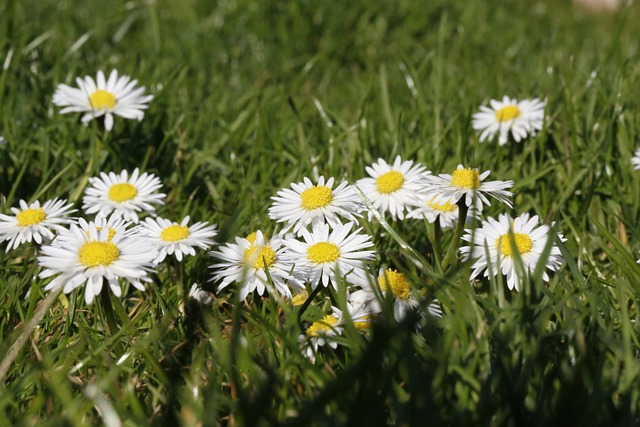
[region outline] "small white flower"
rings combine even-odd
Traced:
[[[61,224],[68,224],[74,220],[65,217],[76,210],[72,209],[72,204],[67,204],[66,200],[53,199],[45,202],[41,207],[39,201],[28,204],[23,200],[19,201],[20,208],[11,207],[14,216],[0,214],[0,241],[9,241],[6,251],[13,249],[26,242],[34,241],[38,244],[46,243],[55,237],[53,230],[57,231],[64,228]]]
[[[362,284],[367,282],[367,276],[364,261],[373,259],[373,251],[364,249],[372,248],[373,244],[370,236],[360,233],[361,227],[351,233],[354,223],[346,224],[338,224],[330,230],[329,224],[320,224],[313,227],[311,233],[307,229],[302,229],[303,242],[296,239],[287,239],[283,242],[287,248],[285,255],[295,267],[315,289],[319,282],[326,287],[330,281],[337,290],[337,284],[342,277],[351,284]]]
[[[635,154],[636,155],[632,157],[631,161],[633,165],[635,170],[636,170],[640,169],[640,148],[636,150]]]
[[[365,169],[370,177],[363,178],[357,181],[357,185],[382,215],[389,211],[393,219],[404,220],[404,211],[410,206],[419,206],[418,200],[423,188],[420,181],[431,173],[423,166],[419,164],[413,165],[413,161],[402,161],[400,156],[397,156],[393,164],[388,164],[382,159]],[[373,217],[373,213],[369,212],[368,217],[370,221]]]
[[[174,255],[178,261],[182,261],[183,255],[195,255],[195,246],[206,250],[214,243],[212,239],[217,233],[215,225],[209,225],[205,222],[198,222],[188,227],[188,223],[191,217],[186,216],[180,224],[167,219],[157,218],[146,218],[139,228],[141,235],[149,239],[154,246],[159,250],[159,254],[155,261],[156,264],[161,262],[165,259],[167,255]]]
[[[499,132],[499,145],[505,145],[508,141],[509,132],[517,143],[524,139],[529,135],[533,136],[543,127],[545,102],[538,99],[518,101],[507,96],[504,96],[502,101],[492,100],[490,102],[491,107],[481,106],[479,112],[474,114],[472,124],[473,128],[479,133],[479,138],[480,142],[492,139]]]
[[[331,338],[342,335],[342,312],[336,307],[332,307],[332,314],[326,316],[314,322],[305,330],[305,334],[299,337],[299,342],[303,343],[302,353],[314,363],[315,363],[317,353],[320,346],[328,345],[333,349],[337,348],[337,342]]]
[[[104,116],[105,130],[110,131],[113,126],[113,115],[117,115],[127,119],[135,119],[139,121],[144,117],[144,110],[148,107],[148,103],[153,99],[153,95],[144,95],[145,87],[135,88],[138,82],[125,75],[118,77],[117,70],[112,70],[107,81],[102,71],[98,71],[96,80],[89,76],[82,79],[77,77],[76,82],[79,88],[74,88],[64,84],[59,84],[53,97],[53,103],[58,106],[63,107],[60,113],[78,112],[85,113],[82,117],[82,122],[86,123],[92,119]]]
[[[295,233],[310,224],[314,225],[327,223],[333,226],[340,222],[339,216],[349,221],[356,221],[363,206],[359,198],[351,186],[344,180],[333,190],[334,178],[330,178],[325,182],[324,176],[320,176],[315,186],[312,181],[305,177],[302,182],[291,184],[291,189],[287,188],[281,190],[272,198],[274,202],[269,209],[269,218],[286,223],[283,233],[293,226]]]
[[[541,256],[547,244],[550,228],[547,224],[538,226],[538,216],[529,217],[527,212],[513,219],[505,214],[499,215],[498,220],[491,218],[482,222],[482,227],[474,230],[467,230],[462,239],[471,244],[460,249],[464,260],[476,260],[472,267],[471,281],[484,271],[483,277],[489,277],[490,271],[495,275],[502,274],[506,276],[509,289],[520,290],[523,276],[534,271],[539,262],[545,262],[546,269],[553,271],[558,270],[562,262],[562,258],[559,248],[553,243],[549,257],[545,260],[541,260]],[[515,252],[519,253],[525,272],[517,271],[516,261],[514,256]],[[542,275],[543,281],[549,281],[546,271]],[[513,233],[514,247],[511,241],[509,233]],[[562,234],[558,234],[558,239],[565,240]]]
[[[303,288],[302,284],[298,281],[297,277],[291,274],[292,267],[283,254],[285,248],[279,235],[274,236],[271,240],[267,240],[261,231],[257,231],[252,239],[236,237],[236,243],[228,243],[217,251],[211,251],[210,255],[222,261],[211,266],[215,270],[211,280],[220,281],[218,291],[235,282],[241,285],[239,296],[240,300],[244,300],[248,294],[256,290],[260,296],[271,286],[269,278],[280,294],[291,300],[292,295],[287,283],[297,289]],[[269,277],[265,272],[265,268],[269,272]]]
[[[196,300],[199,304],[204,305],[210,305],[213,299],[210,293],[200,288],[198,284],[193,284],[188,294],[189,298]]]
[[[157,256],[157,251],[148,241],[134,234],[127,234],[122,226],[114,229],[103,228],[99,229],[94,222],[85,223],[82,228],[73,223],[70,228],[61,230],[59,235],[50,245],[41,247],[42,255],[38,257],[38,262],[43,268],[39,275],[40,279],[56,276],[44,289],[53,290],[62,288],[64,293],[68,294],[74,289],[86,284],[85,291],[85,303],[90,304],[101,291],[104,284],[108,284],[112,292],[119,297],[123,294],[118,279],[125,279],[139,290],[145,290],[142,282],[151,280],[148,275],[152,270],[152,262]]]
[[[161,180],[154,175],[147,173],[140,174],[137,167],[129,177],[128,172],[124,169],[118,176],[113,172],[105,173],[101,172],[99,177],[88,178],[90,186],[85,191],[85,195],[83,199],[83,208],[88,214],[97,213],[107,216],[112,212],[128,221],[139,222],[138,213],[142,211],[153,213],[155,208],[152,204],[163,204],[164,194],[155,192],[162,187]]]
[[[427,195],[430,199],[432,203],[442,204],[446,202],[454,204],[464,196],[466,206],[475,208],[478,212],[482,211],[483,205],[491,205],[487,196],[495,198],[510,207],[512,207],[510,199],[514,194],[506,190],[513,186],[513,181],[484,181],[490,173],[490,171],[484,171],[481,175],[477,169],[465,168],[461,165],[458,165],[457,169],[450,174],[443,174],[426,176],[423,181]]]

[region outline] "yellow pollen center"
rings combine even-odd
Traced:
[[[78,254],[79,260],[84,266],[88,267],[105,266],[110,264],[119,258],[120,252],[117,246],[110,242],[105,242],[91,241],[84,244],[79,250]]]
[[[364,331],[370,329],[372,325],[371,318],[371,316],[366,316],[361,320],[353,323],[357,330]]]
[[[428,206],[435,210],[437,210],[443,212],[451,212],[455,211],[457,207],[455,204],[451,204],[450,202],[446,201],[442,204],[434,202],[435,197],[428,202],[427,203]]]
[[[401,188],[405,180],[403,174],[398,171],[389,171],[379,176],[376,180],[376,185],[377,189],[380,193],[387,194],[392,193],[396,191]]]
[[[320,208],[324,207],[328,205],[332,202],[333,198],[333,192],[329,187],[325,186],[314,186],[307,189],[302,192],[300,198],[301,196],[302,207],[307,210],[311,210]]]
[[[307,250],[307,255],[309,259],[314,263],[319,264],[331,262],[336,261],[340,255],[340,251],[337,245],[327,242],[320,242],[310,246]]]
[[[164,228],[160,234],[161,239],[168,242],[174,242],[186,239],[190,234],[189,228],[186,226],[182,226],[174,224],[168,227]]]
[[[98,110],[102,109],[106,109],[111,110],[116,104],[116,100],[115,96],[111,93],[107,91],[101,90],[97,90],[91,94],[89,98],[90,104],[92,108]]]
[[[532,241],[530,237],[526,234],[522,233],[514,233],[513,235],[515,243],[515,247],[516,251],[520,254],[525,254],[531,250],[532,246]],[[496,239],[496,245],[500,250],[501,254],[506,257],[508,256],[512,256],[513,252],[513,247],[508,234],[506,234],[501,236]]]
[[[303,290],[291,298],[291,302],[293,306],[299,306],[303,304],[307,299],[309,295],[307,291]]]
[[[520,116],[521,112],[517,105],[510,105],[500,109],[495,112],[496,119],[500,122],[508,121],[516,118]]]
[[[46,214],[42,208],[37,208],[35,209],[27,209],[18,213],[16,216],[17,221],[19,226],[26,227],[40,223],[46,219]]]
[[[246,236],[246,238],[250,243],[252,246],[255,242],[257,237],[257,232],[253,231],[255,232],[253,232]]]
[[[118,202],[124,202],[133,199],[137,194],[137,188],[131,184],[127,183],[119,183],[111,186],[108,193],[108,198],[113,201]]]
[[[408,299],[411,295],[410,291],[411,287],[405,275],[389,268],[383,274],[378,277],[378,283],[382,291],[386,291],[389,287],[394,296],[401,299]]]
[[[338,319],[332,315],[327,315],[320,320],[313,323],[307,328],[306,332],[307,336],[312,337],[316,337],[326,333],[331,330],[334,325],[338,322]]]
[[[480,175],[478,171],[470,168],[460,169],[455,170],[452,174],[451,185],[462,188],[466,189],[477,190],[480,186]]]
[[[264,269],[266,265],[266,267],[271,267],[276,261],[276,252],[269,246],[253,245],[244,250],[244,260],[247,264],[251,263],[255,269]]]

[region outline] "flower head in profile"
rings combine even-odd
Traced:
[[[113,115],[117,115],[127,119],[135,119],[139,121],[144,117],[144,110],[148,107],[148,103],[153,99],[153,95],[144,95],[145,87],[136,87],[138,82],[125,75],[118,76],[118,72],[114,69],[106,80],[103,71],[98,71],[96,80],[89,76],[76,79],[77,88],[72,87],[65,84],[59,84],[53,96],[53,103],[58,106],[63,107],[60,112],[62,114],[74,112],[79,113],[85,113],[82,117],[82,122],[86,123],[95,118],[104,116],[104,124],[107,131],[111,130],[113,126]]]
[[[513,186],[513,181],[485,181],[491,171],[480,173],[478,169],[466,168],[459,164],[457,168],[450,174],[429,175],[425,177],[423,181],[427,195],[431,203],[442,205],[446,206],[446,201],[451,205],[457,203],[463,196],[466,206],[471,207],[481,213],[483,205],[491,205],[487,195],[496,199],[510,207],[512,206],[510,199],[514,194],[507,190]]]
[[[332,177],[325,181],[324,177],[320,176],[315,186],[312,181],[305,177],[302,182],[291,184],[291,189],[287,188],[280,190],[273,199],[273,204],[269,209],[269,218],[286,223],[283,233],[287,231],[290,227],[294,227],[293,231],[299,233],[300,229],[312,224],[313,225],[327,223],[333,226],[340,222],[339,216],[349,221],[356,221],[363,207],[359,198],[351,186],[346,181],[342,181],[337,187],[333,189],[334,181]]]
[[[210,305],[213,299],[212,294],[204,290],[196,283],[194,283],[189,291],[188,297],[194,300],[201,305]]]
[[[147,173],[140,174],[137,167],[130,176],[125,169],[118,176],[113,172],[106,173],[102,172],[99,177],[88,178],[90,186],[85,191],[85,195],[83,199],[83,209],[89,214],[98,213],[107,216],[112,212],[128,221],[139,222],[138,212],[155,212],[155,207],[151,204],[162,204],[165,194],[155,192],[162,187],[161,180],[154,175]]]
[[[501,274],[505,275],[509,289],[520,290],[525,276],[534,271],[540,262],[545,263],[546,269],[552,271],[558,270],[562,262],[562,257],[559,249],[555,243],[551,243],[551,250],[547,259],[541,259],[542,255],[548,243],[550,229],[549,225],[538,225],[539,221],[538,216],[530,217],[527,212],[513,219],[507,214],[500,214],[497,220],[490,218],[482,223],[482,227],[474,230],[465,230],[466,234],[461,238],[465,241],[469,242],[469,246],[464,246],[460,249],[464,260],[475,260],[470,280],[484,272],[483,277]],[[518,264],[516,255],[517,253],[522,261],[523,272]],[[550,280],[545,269],[542,276],[544,281]],[[561,242],[566,239],[559,233],[557,237]]]
[[[159,250],[159,254],[154,262],[159,263],[163,261],[167,255],[174,255],[178,261],[182,261],[184,255],[195,255],[195,248],[197,247],[206,250],[214,243],[212,239],[217,233],[215,225],[209,225],[205,222],[198,222],[189,226],[190,217],[186,216],[180,223],[174,222],[168,219],[156,218],[147,218],[142,223],[139,229],[141,235],[145,237]]]
[[[316,357],[319,347],[327,345],[334,349],[337,348],[337,343],[333,338],[341,335],[343,330],[342,323],[343,322],[342,311],[336,307],[332,307],[332,314],[328,314],[312,323],[305,329],[305,334],[299,337],[299,342],[303,343],[302,353],[315,364]]]
[[[99,227],[93,222],[85,223],[80,226],[72,224],[69,229],[63,229],[52,243],[41,248],[42,255],[38,257],[38,262],[43,269],[38,276],[42,278],[54,277],[44,290],[54,290],[62,288],[64,293],[68,294],[74,289],[85,285],[85,302],[89,305],[102,290],[103,285],[107,285],[116,296],[120,297],[122,293],[119,280],[126,280],[139,290],[144,290],[143,282],[150,281],[149,274],[152,270],[153,265],[152,261],[157,257],[157,251],[146,239],[142,239],[136,234],[126,233],[124,224],[111,229],[107,227]]]
[[[297,276],[291,273],[293,268],[283,254],[285,248],[279,235],[276,235],[269,240],[265,238],[263,233],[259,230],[254,234],[250,235],[251,239],[247,238],[236,237],[235,243],[228,243],[215,251],[210,252],[211,256],[221,261],[210,266],[214,270],[211,280],[220,282],[217,289],[221,290],[232,283],[238,283],[240,287],[239,296],[240,300],[244,300],[248,294],[255,291],[261,296],[273,284],[278,292],[286,298],[291,299],[292,295],[289,285],[296,289],[304,288]]]
[[[530,135],[533,136],[543,127],[545,102],[538,99],[518,101],[505,95],[501,101],[495,100],[490,100],[490,107],[480,106],[480,112],[474,114],[472,124],[473,128],[479,133],[479,138],[480,142],[493,139],[496,134],[499,134],[499,145],[504,145],[508,142],[509,132],[515,141],[519,142]]]
[[[339,281],[343,279],[352,284],[362,284],[368,281],[364,261],[373,259],[372,243],[371,237],[365,234],[360,234],[361,228],[351,231],[355,223],[339,224],[332,228],[327,224],[321,224],[314,226],[311,232],[302,228],[303,241],[291,238],[284,241],[287,250],[285,254],[291,264],[295,265],[295,269],[301,273],[314,289],[320,283],[326,287],[330,281],[336,290]]]
[[[23,199],[19,203],[20,208],[12,207],[11,210],[14,215],[8,215],[0,214],[0,241],[9,241],[6,251],[16,248],[26,242],[34,241],[38,244],[46,243],[55,237],[54,231],[58,231],[64,228],[63,225],[74,221],[66,216],[76,211],[72,208],[72,204],[67,204],[66,200],[53,199],[45,202],[41,207],[39,200],[28,205]]]
[[[402,161],[398,155],[392,164],[388,164],[382,159],[365,169],[370,176],[357,181],[357,185],[378,211],[383,215],[388,212],[395,221],[396,218],[403,220],[405,211],[410,206],[418,206],[418,200],[423,188],[420,182],[422,178],[428,176],[431,172],[427,171],[425,167],[417,163],[414,165],[413,161]],[[369,220],[373,219],[373,213],[369,212]]]
[[[421,203],[419,207],[412,210],[408,213],[407,218],[420,219],[425,219],[430,223],[435,223],[437,220],[442,229],[452,228],[458,223],[459,211],[458,205],[440,197],[436,194],[421,198]],[[467,219],[478,216],[477,210],[471,209],[467,218]],[[438,198],[439,202],[435,202],[436,198]]]
[[[632,157],[631,161],[633,165],[635,170],[636,170],[640,169],[640,148],[635,151],[635,155]]]

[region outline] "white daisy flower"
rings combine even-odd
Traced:
[[[329,178],[326,182],[324,177],[320,176],[315,186],[312,181],[305,177],[302,182],[291,184],[291,189],[287,188],[281,190],[271,199],[275,202],[269,209],[269,218],[286,223],[283,233],[293,226],[296,234],[300,229],[310,224],[314,225],[327,223],[333,226],[340,222],[339,216],[349,221],[357,221],[357,217],[361,216],[357,213],[363,209],[362,203],[352,187],[344,180],[333,190],[334,178]]]
[[[461,165],[458,165],[457,169],[450,174],[446,174],[432,175],[424,177],[423,182],[425,190],[432,203],[443,204],[447,202],[454,204],[464,196],[466,206],[474,208],[481,213],[483,205],[491,205],[487,196],[495,198],[510,207],[512,207],[510,199],[514,194],[506,190],[513,186],[513,181],[495,181],[483,182],[489,175],[491,171],[486,171],[481,174],[477,169],[465,168]]]
[[[370,236],[360,233],[361,227],[351,233],[354,223],[338,224],[332,228],[327,224],[320,224],[313,227],[311,233],[307,229],[302,229],[303,242],[296,239],[288,239],[284,240],[287,250],[285,254],[289,260],[314,288],[320,283],[326,287],[330,280],[335,289],[340,279],[337,274],[352,284],[362,284],[367,282],[367,276],[364,261],[374,259],[373,250],[362,250],[374,247]]]
[[[188,297],[196,300],[199,304],[204,305],[210,305],[213,299],[211,294],[209,292],[205,291],[201,288],[200,288],[198,284],[193,284],[189,292]]]
[[[366,332],[370,330],[375,315],[379,314],[379,305],[372,304],[372,301],[370,293],[362,289],[356,291],[348,294],[346,306],[349,316],[355,327],[362,332]]]
[[[491,107],[481,106],[480,112],[473,114],[472,125],[479,134],[480,143],[493,138],[499,132],[499,145],[505,145],[508,140],[509,132],[517,143],[524,139],[529,135],[533,136],[543,127],[544,117],[545,102],[538,99],[518,101],[507,96],[504,96],[502,101],[492,100],[490,102]]]
[[[636,150],[635,155],[636,156],[632,157],[631,161],[633,165],[635,170],[636,170],[640,169],[640,148]]]
[[[474,230],[467,229],[462,239],[471,244],[460,249],[464,260],[476,260],[472,267],[471,280],[484,271],[483,277],[488,277],[491,269],[494,275],[501,273],[507,277],[507,284],[510,289],[520,290],[523,279],[522,274],[533,272],[541,260],[541,256],[547,244],[550,228],[547,224],[538,226],[539,219],[537,215],[530,218],[527,212],[514,219],[505,214],[499,215],[498,220],[491,218],[482,222],[482,227]],[[559,249],[554,243],[548,258],[544,261],[547,269],[553,271],[558,270],[562,262],[562,257]],[[521,272],[516,269],[515,252],[519,253],[525,271]],[[547,282],[549,278],[545,270],[542,277]],[[509,235],[511,231],[513,233],[514,247]],[[565,241],[561,233],[557,235],[560,240]],[[487,249],[489,257],[487,260]]]
[[[167,219],[157,218],[147,218],[140,226],[139,230],[142,236],[148,238],[155,247],[159,250],[159,254],[155,261],[156,264],[161,262],[165,259],[167,255],[174,255],[178,261],[182,261],[183,255],[195,255],[195,246],[207,250],[214,242],[212,239],[217,233],[215,225],[207,225],[207,222],[198,222],[188,227],[190,217],[186,216],[180,224]]]
[[[53,290],[62,288],[64,293],[68,294],[74,289],[86,284],[85,291],[85,303],[90,304],[101,291],[104,283],[108,284],[112,292],[119,297],[123,294],[118,279],[125,279],[140,291],[145,289],[141,282],[150,281],[149,274],[153,266],[152,262],[157,256],[157,251],[148,241],[134,234],[126,234],[123,226],[110,230],[106,228],[99,229],[94,222],[88,222],[85,229],[73,223],[69,229],[63,229],[52,244],[41,248],[42,255],[38,257],[39,264],[44,268],[39,275],[40,279],[56,276],[44,289]]]
[[[106,80],[103,71],[98,71],[96,80],[88,76],[83,79],[77,77],[76,82],[79,88],[74,88],[64,84],[59,84],[53,97],[53,104],[62,107],[61,114],[76,112],[86,113],[82,116],[81,122],[86,123],[95,118],[104,116],[105,130],[110,131],[113,126],[113,114],[129,119],[142,120],[147,104],[153,99],[153,95],[144,95],[145,86],[136,88],[138,82],[125,75],[118,77],[118,72],[114,69]]]
[[[336,307],[332,307],[332,314],[326,316],[314,322],[305,330],[305,334],[299,337],[299,342],[303,343],[302,353],[314,363],[315,363],[317,353],[320,346],[328,345],[333,349],[337,348],[337,342],[331,338],[342,334],[342,312]]]
[[[67,200],[60,200],[56,199],[46,201],[41,207],[39,201],[28,204],[23,200],[19,201],[20,208],[11,207],[14,216],[8,215],[0,214],[0,241],[9,241],[6,251],[13,249],[26,242],[35,241],[37,244],[46,243],[55,237],[53,230],[57,231],[63,228],[61,224],[68,224],[74,220],[65,217],[76,210],[72,208],[72,204],[66,204]]]
[[[357,181],[357,185],[383,216],[388,211],[394,219],[404,220],[404,211],[410,206],[419,206],[418,200],[423,188],[420,182],[422,178],[431,174],[426,168],[418,163],[414,165],[412,161],[402,161],[400,156],[397,156],[393,164],[389,165],[382,159],[365,169],[370,177],[363,178]],[[373,217],[373,213],[369,212],[368,217],[370,221]]]
[[[292,273],[292,266],[283,255],[285,248],[279,234],[267,241],[262,232],[258,230],[253,242],[246,238],[236,237],[236,243],[228,243],[217,251],[211,251],[210,255],[222,261],[209,267],[215,269],[211,280],[220,281],[218,291],[235,282],[241,285],[239,297],[242,302],[250,292],[257,291],[260,296],[273,284],[281,295],[289,299],[293,297],[287,283],[297,289],[304,287]]]
[[[88,178],[90,186],[85,191],[85,195],[83,199],[83,208],[88,214],[99,213],[106,216],[113,212],[127,220],[135,223],[139,221],[137,212],[143,211],[153,213],[156,208],[151,204],[163,204],[164,194],[155,192],[162,187],[161,180],[154,175],[147,173],[140,174],[137,167],[129,177],[128,172],[124,169],[118,176],[113,172],[105,173],[101,172],[99,177]]]

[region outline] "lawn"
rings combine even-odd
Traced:
[[[615,13],[590,13],[564,1],[368,1],[134,0],[130,1],[4,0],[0,8],[0,214],[10,216],[19,203],[63,199],[74,205],[70,216],[94,221],[82,201],[100,173],[140,170],[159,178],[163,196],[154,213],[138,215],[216,224],[215,243],[179,260],[173,254],[154,265],[141,291],[122,278],[120,298],[106,286],[87,304],[85,288],[48,290],[43,256],[56,242],[27,242],[14,249],[0,241],[0,425],[205,425],[640,425],[640,229],[640,173],[631,161],[640,145],[640,8],[631,3]],[[437,175],[452,173],[459,164],[491,173],[486,181],[513,181],[508,204],[494,199],[465,224],[449,229],[423,219],[361,213],[351,231],[368,237],[369,260],[351,272],[332,270],[329,285],[315,284],[290,264],[288,273],[306,287],[296,300],[276,291],[278,277],[264,251],[253,270],[267,277],[267,291],[241,295],[250,264],[234,282],[221,288],[219,252],[259,230],[273,239],[287,224],[273,220],[273,197],[293,184],[322,177],[357,184],[379,158],[391,164],[397,156]],[[470,279],[476,266],[459,251],[487,220],[501,216],[536,215],[549,228],[539,264],[525,272],[525,258],[514,251],[514,268],[521,280],[516,291],[498,271]],[[101,116],[83,125],[80,112],[63,114],[53,98],[60,84],[77,87],[76,79],[114,71],[137,80],[151,98],[141,121],[115,116],[111,130]],[[535,134],[500,146],[497,137],[482,142],[473,126],[474,114],[505,95],[521,100],[538,98],[544,102],[544,122]],[[404,274],[414,306],[398,317],[389,268]],[[358,288],[373,290],[378,309],[354,320],[350,300]],[[522,247],[516,230],[496,242],[497,251]],[[373,212],[372,193],[353,196],[360,209]],[[213,298],[208,304],[189,296],[195,283]],[[555,256],[560,264],[545,271],[545,261]],[[327,316],[340,319],[335,328],[322,322]],[[369,279],[356,286],[352,279],[357,272]],[[464,197],[452,205],[466,211]],[[284,237],[286,245],[298,238],[295,233]],[[327,341],[311,352],[309,344]]]

